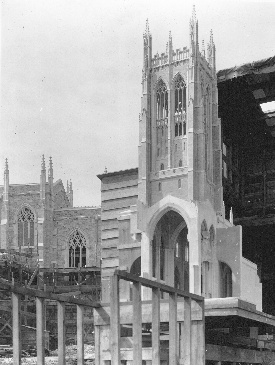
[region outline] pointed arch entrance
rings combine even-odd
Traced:
[[[173,210],[169,210],[160,218],[156,225],[151,244],[152,250],[151,262],[152,272],[152,276],[158,279],[166,282],[166,284],[177,287],[179,289],[189,291],[189,243],[187,239],[188,229],[185,221],[181,215]]]

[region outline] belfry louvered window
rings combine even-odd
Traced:
[[[166,125],[167,127],[168,123],[168,93],[167,88],[165,84],[161,79],[158,83],[156,91],[157,101],[157,126],[160,127]]]
[[[80,231],[76,230],[71,234],[69,241],[69,267],[84,267],[86,264],[86,240],[84,236]]]
[[[34,246],[34,214],[31,209],[27,207],[23,207],[19,213],[18,216],[18,242],[19,246]]]
[[[186,135],[186,87],[185,83],[183,79],[179,74],[175,81],[175,108],[174,112],[175,132],[175,137],[179,136]]]

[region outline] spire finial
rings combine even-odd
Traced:
[[[211,28],[210,35],[210,43],[212,46],[214,42],[213,39],[213,31]]]
[[[146,22],[146,35],[149,36],[149,21],[147,17]]]
[[[41,170],[45,170],[46,169],[45,164],[45,158],[43,153],[42,157],[41,168]]]
[[[49,160],[49,166],[51,170],[53,167],[52,158],[50,155]]]
[[[192,18],[192,19],[195,24],[196,20],[196,12],[195,5],[193,5]]]
[[[104,174],[105,173],[109,172],[107,171],[107,167],[105,166]]]
[[[8,164],[8,160],[6,157],[5,162],[5,171],[8,171],[8,167],[9,169]]]
[[[70,191],[72,191],[72,182],[70,178]]]
[[[205,44],[203,39],[202,42],[202,54],[205,58]]]

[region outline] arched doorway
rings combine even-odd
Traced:
[[[189,291],[189,244],[187,238],[188,230],[185,222],[181,215],[174,211],[170,210],[161,217],[156,226],[151,244],[152,248],[152,259],[151,263],[152,271],[152,276],[157,278],[159,280],[163,280],[167,284],[175,287],[179,289]]]

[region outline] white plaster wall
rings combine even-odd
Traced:
[[[241,299],[245,300],[256,305],[256,310],[262,311],[262,285],[260,281],[259,277],[257,273],[257,265],[246,259],[242,256],[242,263],[241,261],[242,266],[241,289]]]

